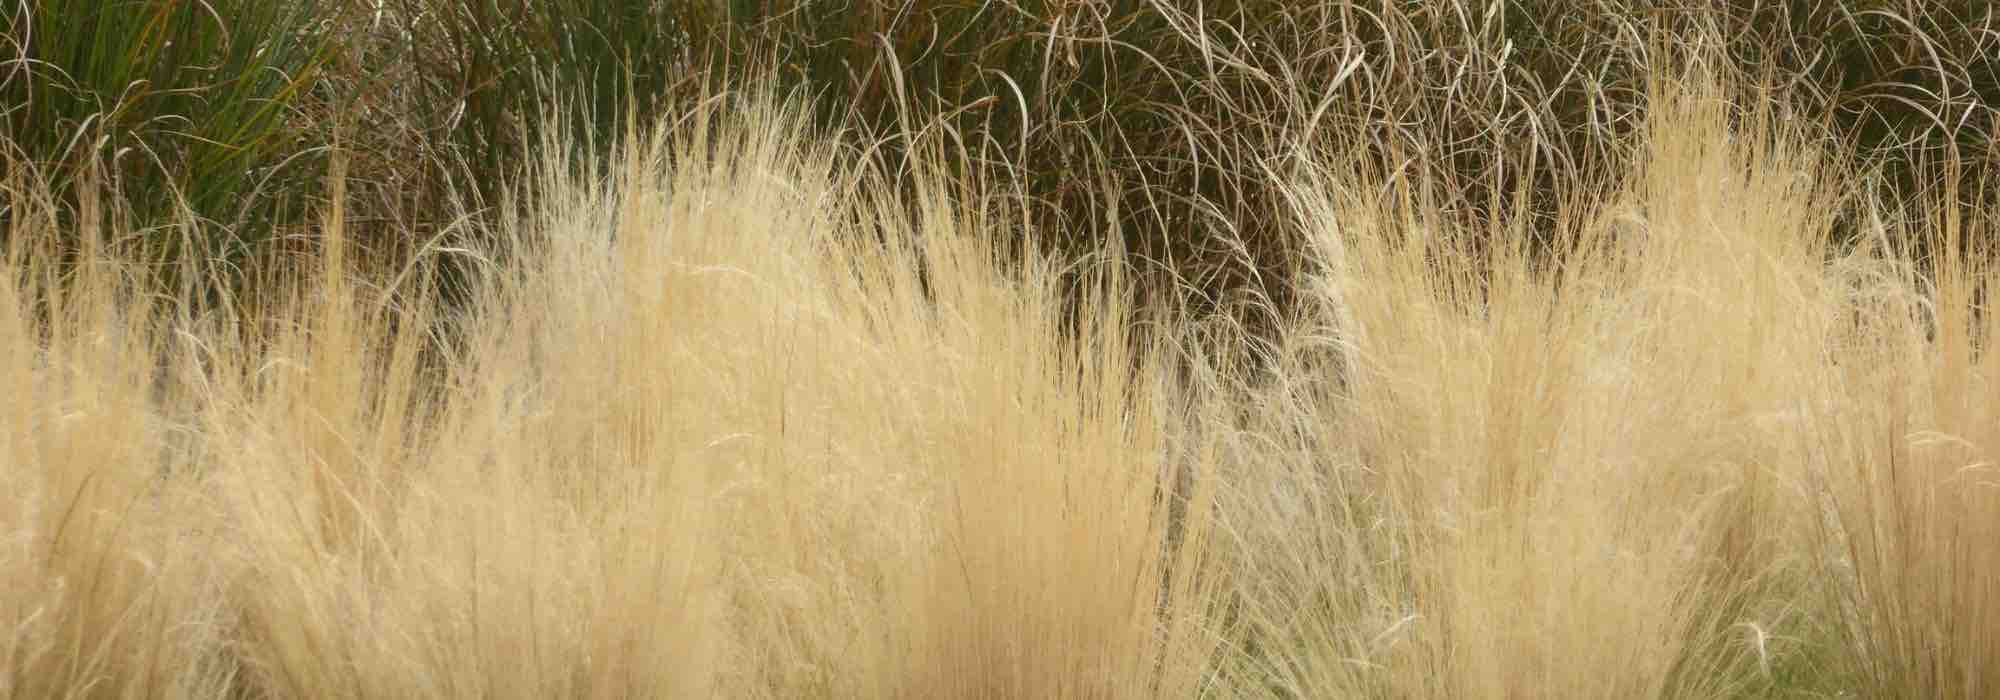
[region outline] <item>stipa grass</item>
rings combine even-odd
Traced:
[[[1658,81],[1631,169],[1576,184],[1553,228],[1521,213],[1469,220],[1421,177],[1347,169],[1342,153],[1301,150],[1282,182],[1314,267],[1291,280],[1312,310],[1272,337],[1174,313],[1175,299],[1137,307],[1115,245],[1096,263],[1064,266],[1032,253],[1032,199],[951,174],[965,155],[913,136],[921,167],[892,171],[841,149],[783,102],[718,96],[625,141],[609,162],[575,163],[558,135],[484,247],[436,244],[479,272],[463,308],[437,304],[428,262],[381,276],[358,273],[341,208],[328,211],[312,263],[241,304],[189,304],[104,242],[123,234],[86,187],[74,236],[32,172],[5,179],[6,274],[0,277],[0,467],[0,691],[18,697],[1729,697],[1851,693],[1958,698],[1993,688],[2000,573],[1986,543],[2000,526],[1992,475],[1994,357],[1986,212],[1943,203],[1912,213],[1879,203],[1799,125],[1739,105],[1760,103],[1698,73]]]
[[[1144,697],[1192,694],[1205,660],[1193,570],[1204,507],[1188,508],[1171,544],[1161,452],[1175,405],[1158,377],[1164,346],[1137,337],[1116,275],[1082,274],[1104,300],[1078,333],[1062,333],[1061,291],[1077,273],[998,247],[995,231],[1019,216],[953,199],[954,182],[927,180],[912,211],[866,169],[841,172],[823,142],[805,139],[796,113],[765,103],[716,102],[633,140],[609,167],[550,161],[503,238],[522,267],[490,268],[468,310],[441,314],[418,267],[386,286],[352,274],[339,209],[324,220],[317,268],[285,281],[263,319],[218,314],[198,319],[105,282],[19,286],[51,268],[25,252],[11,259],[8,327],[17,383],[10,520],[9,595],[24,593],[6,686],[30,694],[156,696],[180,689],[279,697],[952,697]],[[65,391],[111,396],[93,431],[50,433],[41,422],[74,420],[76,397],[30,390],[74,374]],[[163,466],[153,426],[175,415],[192,445]],[[170,570],[158,567],[154,539],[178,543]],[[27,585],[50,573],[81,599]],[[37,341],[32,309],[47,308],[49,341]],[[47,540],[89,545],[55,559]],[[210,634],[186,645],[181,631],[199,622]],[[63,435],[75,449],[34,448]],[[53,232],[25,227],[11,241]]]
[[[2000,332],[1986,298],[2000,277],[1993,265],[1991,210],[1933,206],[1898,217],[1871,211],[1869,238],[1852,255],[1841,279],[1854,302],[1842,346],[1854,360],[1842,363],[1830,386],[1834,398],[1811,415],[1824,429],[1802,435],[1803,460],[1824,470],[1820,496],[1830,515],[1817,535],[1832,550],[1822,575],[1832,583],[1847,650],[1871,692],[1922,697],[1974,696],[2000,688],[2000,562],[1991,545],[2000,528],[2000,480],[1996,480],[1994,445],[2000,444],[1993,383],[2000,374],[2000,360],[1992,351]],[[1946,187],[1945,201],[1957,201],[1956,188]],[[1928,255],[1909,253],[1919,240]]]
[[[1440,214],[1424,181],[1328,171],[1317,156],[1293,194],[1320,264],[1309,291],[1321,310],[1278,349],[1273,379],[1246,391],[1253,405],[1236,429],[1223,526],[1235,548],[1246,653],[1225,666],[1240,692],[1306,697],[1729,697],[1838,688],[1857,681],[1880,696],[1955,697],[1991,685],[1989,626],[1993,568],[1962,538],[1989,531],[1996,511],[1984,422],[1959,423],[1991,402],[1966,398],[1986,381],[1972,361],[1990,328],[1971,322],[1972,296],[1989,273],[1959,253],[1940,253],[1924,275],[1909,254],[1873,245],[1834,247],[1836,216],[1883,211],[1810,145],[1812,134],[1752,111],[1701,77],[1661,84],[1635,170],[1578,203],[1555,232],[1498,222],[1472,231]],[[1938,220],[1936,251],[1960,251],[1957,221]],[[1911,240],[1924,232],[1875,230],[1877,240]],[[1555,240],[1547,257],[1532,252],[1531,234]]]
[[[9,697],[217,697],[230,685],[234,670],[216,651],[227,641],[224,599],[216,580],[214,520],[202,492],[196,456],[186,448],[189,425],[160,406],[190,404],[182,387],[157,382],[158,355],[168,339],[155,317],[161,309],[128,270],[103,257],[102,231],[91,231],[81,246],[87,261],[66,281],[38,262],[51,250],[31,251],[13,236],[0,283],[0,390],[8,401],[0,423],[0,567],[0,694]],[[53,199],[18,170],[3,183],[12,226],[49,226]],[[99,205],[87,184],[82,199],[89,208]]]

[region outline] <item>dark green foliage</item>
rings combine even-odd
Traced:
[[[1645,114],[1648,81],[1696,63],[1771,87],[1762,108],[1832,126],[1856,159],[1905,196],[1939,185],[1945,163],[1957,167],[1966,196],[1990,196],[2000,25],[1991,3],[1902,0],[1713,2],[1690,0],[1553,0],[1533,3],[1462,0],[777,0],[419,0],[181,1],[39,0],[6,9],[8,67],[0,76],[11,153],[70,174],[88,153],[115,163],[123,196],[158,217],[183,199],[195,214],[255,238],[314,199],[333,125],[343,124],[352,162],[350,216],[360,240],[406,244],[431,239],[467,209],[489,212],[548,128],[549,107],[607,149],[633,113],[643,124],[707,85],[775,81],[813,96],[823,126],[853,133],[855,152],[897,161],[913,141],[950,144],[956,175],[994,177],[1029,206],[1053,246],[1076,253],[1116,236],[1166,280],[1234,309],[1281,309],[1299,244],[1277,187],[1300,149],[1349,154],[1357,167],[1396,174],[1449,216],[1552,230],[1562,184],[1617,170],[1623,139]],[[1277,304],[1232,304],[1245,293]]]
[[[182,236],[159,236],[158,253],[175,257],[191,252],[206,258],[235,259],[251,244],[301,217],[324,170],[315,148],[326,142],[319,124],[301,111],[334,50],[323,24],[332,10],[312,0],[32,0],[0,6],[0,159],[10,167],[33,167],[49,174],[56,192],[64,195],[93,162],[106,169],[113,195],[136,211],[140,230],[191,217],[205,235],[197,251],[176,251]]]
[[[704,4],[645,0],[385,0],[382,10],[353,27],[353,79],[360,102],[375,108],[363,120],[373,136],[404,134],[402,141],[375,141],[377,149],[421,151],[431,172],[426,189],[442,187],[439,177],[460,172],[469,188],[457,194],[491,203],[509,177],[517,177],[551,117],[561,118],[599,144],[607,144],[625,128],[628,106],[640,114],[653,114],[662,98],[694,80],[687,37],[690,23],[710,32],[725,25],[701,10]],[[408,202],[417,209],[437,209],[441,201]],[[384,167],[407,166],[390,157]]]
[[[818,94],[828,123],[859,126],[872,144],[904,128],[948,130],[966,143],[969,155],[1003,161],[1064,241],[1081,251],[1111,234],[1218,301],[1243,291],[1283,302],[1284,287],[1260,281],[1283,278],[1298,246],[1274,187],[1299,146],[1351,153],[1373,168],[1425,184],[1444,214],[1478,221],[1506,214],[1533,230],[1552,229],[1560,184],[1612,171],[1626,155],[1615,147],[1643,118],[1649,81],[1699,63],[1770,88],[1766,109],[1828,124],[1905,195],[1938,178],[1919,164],[1956,160],[1968,174],[1988,170],[1999,85],[1993,70],[2000,43],[1992,7],[1974,3],[1796,2],[1711,3],[1682,0],[1562,0],[1534,3],[1409,0],[1290,2],[1276,0],[1032,2],[848,0],[841,2],[731,3],[726,25],[690,33],[691,43],[746,67],[774,57],[783,77]],[[1117,183],[1106,202],[1103,182]]]

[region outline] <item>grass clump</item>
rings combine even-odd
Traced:
[[[1070,695],[1129,697],[1191,694],[1210,648],[1198,625],[1199,506],[1168,534],[1168,489],[1151,457],[1165,442],[1174,404],[1158,376],[1166,347],[1130,335],[1136,310],[1106,304],[1081,335],[1064,335],[1059,291],[1073,275],[1118,301],[1116,276],[1073,272],[999,246],[1006,211],[961,208],[949,182],[935,181],[913,216],[870,169],[841,169],[824,143],[806,140],[797,110],[725,101],[635,137],[614,161],[573,167],[560,141],[513,222],[495,234],[533,267],[486,267],[470,304],[446,315],[424,285],[428,262],[386,281],[355,273],[338,208],[323,221],[317,271],[283,280],[255,318],[236,306],[199,314],[168,299],[154,312],[93,288],[35,287],[9,297],[49,313],[57,340],[92,327],[162,339],[115,356],[145,363],[115,420],[130,436],[103,460],[134,470],[124,496],[203,563],[215,638],[177,658],[170,670],[225,668],[212,692],[280,697],[464,696],[585,697]],[[137,696],[177,692],[176,675],[136,676],[120,654],[82,672],[27,666],[15,678],[59,694],[129,687]],[[142,430],[171,416],[179,427],[176,497],[137,487],[158,471]],[[28,476],[87,475],[97,453],[22,452]],[[192,586],[164,571],[80,569],[76,585]],[[136,640],[162,645],[193,618],[134,620]],[[34,505],[73,493],[39,478],[21,491],[29,515],[68,511]],[[91,536],[98,561],[148,557],[144,544]],[[21,255],[9,279],[47,270],[45,257]],[[23,359],[23,382],[49,381],[54,371]],[[73,637],[98,643],[117,628],[102,623]],[[39,416],[39,394],[25,393],[19,416]],[[54,230],[15,230],[16,240],[46,240]],[[91,357],[59,341],[48,352]]]
[[[1727,31],[1760,11],[1667,3],[1510,7],[1437,3],[854,4],[849,7],[582,3],[512,7],[407,0],[334,16],[348,37],[300,114],[351,95],[352,139],[328,152],[324,199],[300,232],[231,254],[168,260],[134,237],[197,241],[223,228],[187,211],[152,222],[117,159],[23,160],[0,176],[0,397],[0,692],[21,696],[266,697],[1969,697],[1998,683],[1993,462],[1990,178],[1976,151],[1979,37],[1946,38],[1965,17],[1884,3],[1853,7],[1847,27],[1921,48],[1929,67],[1874,83],[1807,86],[1780,22],[1753,45]],[[1887,137],[1841,121],[1869,99],[1955,116],[1958,126]],[[1909,59],[1834,39],[1823,45],[1843,71]],[[1835,20],[1817,5],[1776,16],[1814,27]],[[1895,98],[1935,76],[1937,106]],[[431,80],[353,79],[367,65]]]

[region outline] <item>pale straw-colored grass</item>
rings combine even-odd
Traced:
[[[1935,698],[1981,696],[2000,684],[2000,508],[1991,465],[2000,430],[1995,401],[1987,211],[1939,201],[1911,212],[1883,203],[1818,147],[1817,131],[1759,110],[1731,84],[1693,72],[1659,80],[1627,168],[1575,183],[1557,222],[1443,211],[1433,181],[1303,145],[1282,177],[1311,266],[1293,281],[1306,303],[1291,326],[1265,337],[1135,294],[1118,247],[1070,264],[1034,254],[1031,203],[967,169],[948,129],[911,130],[915,166],[898,172],[808,129],[796,105],[722,94],[626,138],[612,159],[579,163],[559,134],[483,244],[440,237],[424,254],[469,260],[468,302],[441,304],[429,261],[383,275],[355,262],[339,205],[317,227],[317,253],[235,305],[161,293],[88,187],[84,216],[65,219],[31,172],[0,185],[8,245],[0,308],[0,697],[591,697],[1090,698],[1281,697],[1734,697],[1816,692]],[[55,251],[68,226],[85,247]]]

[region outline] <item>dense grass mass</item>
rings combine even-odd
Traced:
[[[1295,5],[1284,31],[1258,28],[1259,3],[861,3],[842,16],[707,3],[390,3],[271,4],[269,23],[312,14],[314,32],[243,31],[175,47],[193,68],[118,60],[118,30],[165,56],[165,32],[226,26],[216,3],[23,3],[12,12],[0,80],[0,493],[0,697],[237,698],[1486,698],[1986,697],[2000,692],[2000,369],[1990,91],[1990,15],[1869,3],[1834,9],[1931,68],[1856,86],[1800,87],[1817,69],[1781,27],[1752,45],[1722,33],[1744,17],[1662,1],[1551,12],[1443,1]],[[64,57],[155,74],[105,111]],[[1834,32],[1820,47],[1856,66],[1901,55]],[[1932,118],[1908,120],[1841,95],[1850,87]],[[264,67],[260,80],[223,79],[221,56]],[[1818,6],[1782,16],[1809,28],[1838,13]],[[29,39],[60,19],[91,31]],[[414,81],[363,78],[387,66]]]

